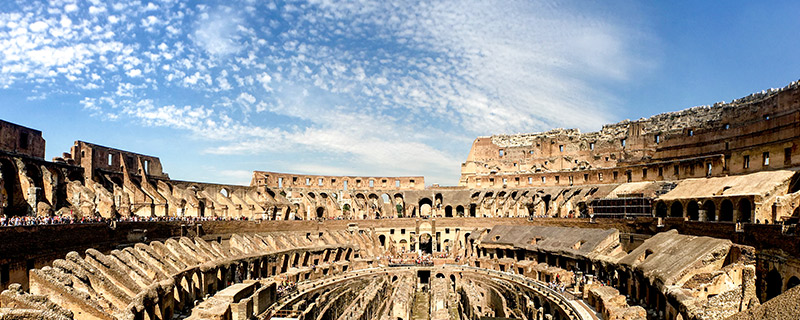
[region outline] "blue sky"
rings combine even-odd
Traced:
[[[247,184],[253,170],[339,175],[425,175],[427,184],[457,185],[460,168],[475,136],[540,131],[558,127],[576,127],[585,132],[597,130],[604,124],[733,99],[800,79],[799,2],[607,1],[459,1],[411,2],[314,0],[310,1],[17,1],[0,1],[0,118],[44,131],[48,159],[67,151],[76,139],[160,157],[172,179]]]

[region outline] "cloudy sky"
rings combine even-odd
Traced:
[[[67,151],[75,139],[161,157],[165,170],[173,179],[248,184],[252,170],[339,175],[425,175],[427,184],[455,185],[473,139],[481,135],[542,131],[557,127],[574,127],[593,132],[603,124],[732,99],[773,87],[781,87],[800,78],[799,3],[790,1],[765,4],[748,1],[717,3],[670,1],[654,4],[650,1],[338,1],[328,0],[294,1],[249,0],[218,1],[81,1],[0,0],[0,119],[43,130],[49,159]]]

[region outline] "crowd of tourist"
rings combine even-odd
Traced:
[[[297,291],[297,284],[294,282],[289,281],[285,281],[283,282],[277,286],[277,291],[278,297],[282,297],[287,295],[291,295],[293,293]]]
[[[215,221],[246,221],[251,220],[246,217],[151,217],[144,217],[136,216],[112,218],[106,218],[98,216],[90,217],[81,217],[66,215],[64,216],[14,216],[10,217],[0,216],[0,227],[28,226],[51,225],[78,224],[109,224],[113,222],[192,222]]]

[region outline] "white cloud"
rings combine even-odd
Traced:
[[[27,96],[37,99],[41,92],[71,92],[87,112],[106,119],[133,119],[146,126],[159,126],[190,132],[194,136],[207,137],[206,151],[219,154],[257,154],[269,150],[288,155],[320,153],[340,164],[323,166],[349,173],[346,162],[375,174],[433,174],[440,178],[456,176],[472,137],[485,134],[543,130],[555,127],[596,128],[613,116],[615,98],[596,83],[625,83],[648,62],[634,48],[640,38],[619,18],[599,16],[568,4],[555,5],[513,0],[501,5],[470,1],[421,2],[398,6],[390,2],[366,0],[356,2],[300,1],[290,4],[254,3],[254,10],[239,10],[244,4],[234,1],[228,7],[162,2],[136,6],[92,0],[79,5],[50,4],[55,9],[37,14],[22,12],[0,13],[0,86],[36,87],[37,91]],[[308,168],[319,167],[323,160],[303,164]],[[81,90],[91,90],[91,100]]]
[[[137,69],[132,69],[130,70],[129,70],[125,73],[130,77],[140,77],[142,74],[141,70]]]
[[[223,7],[209,14],[205,13],[201,19],[197,22],[198,26],[193,35],[196,44],[212,55],[217,56],[223,56],[236,53],[242,49],[242,45],[239,41],[237,26],[240,22],[240,18],[229,8]]]
[[[43,21],[37,21],[28,26],[32,32],[41,32],[45,30],[49,27],[47,23]]]
[[[241,103],[245,103],[248,105],[250,105],[256,102],[256,98],[252,95],[248,93],[244,92],[238,96],[237,101],[240,101]]]
[[[92,5],[94,6],[90,6],[89,11],[90,14],[95,15],[100,14],[106,12],[106,8],[104,7],[96,6]]]

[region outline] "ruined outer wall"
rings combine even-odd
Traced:
[[[0,151],[2,151],[30,156],[38,158],[44,158],[45,154],[45,141],[42,136],[42,132],[37,130],[0,120]]]
[[[74,147],[72,147],[68,156],[68,162],[73,161],[85,169],[86,178],[91,179],[97,174],[96,170],[101,170],[112,173],[123,174],[123,166],[127,168],[129,172],[135,175],[140,175],[145,174],[154,178],[169,179],[169,176],[163,172],[162,166],[159,158],[117,149],[101,146],[81,141],[75,141]]]
[[[617,181],[647,181],[672,180],[694,177],[717,176],[792,167],[800,164],[800,153],[797,149],[800,143],[800,82],[795,82],[782,89],[765,91],[735,101],[656,115],[650,118],[605,125],[599,132],[581,133],[576,129],[557,129],[542,133],[481,137],[475,140],[466,162],[462,164],[461,186],[503,187],[502,179],[526,183],[530,177],[533,185],[558,184],[553,174],[559,174],[561,185],[595,183],[599,180],[608,181],[616,171]]]

